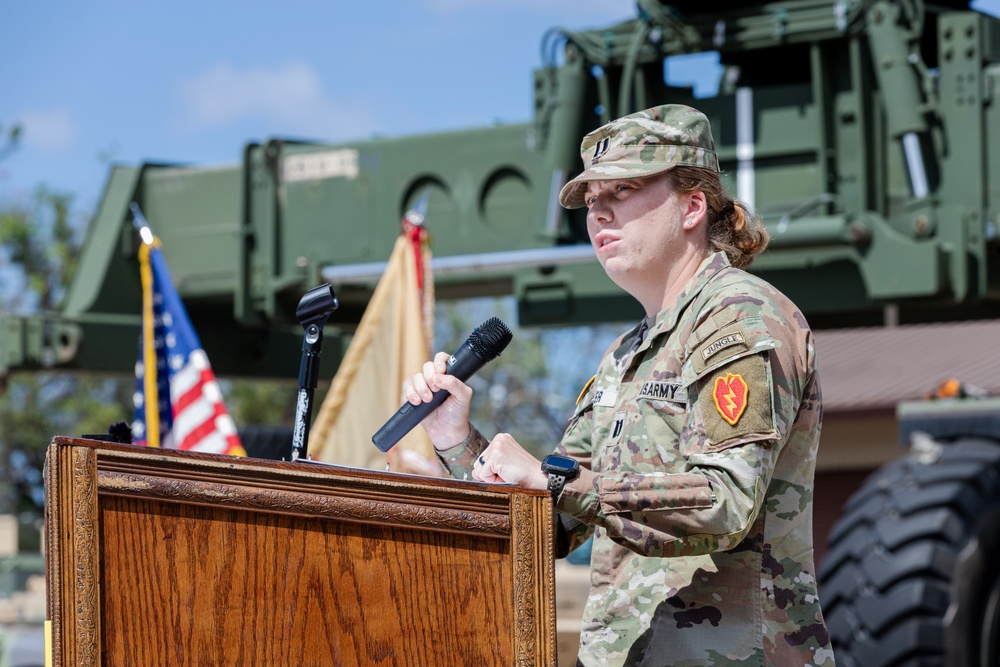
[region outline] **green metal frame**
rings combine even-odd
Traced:
[[[1000,21],[967,9],[966,3],[792,0],[764,3],[641,0],[638,18],[601,30],[579,33],[553,32],[547,45],[562,44],[562,58],[535,72],[535,118],[531,123],[394,139],[327,145],[272,140],[246,145],[241,163],[227,167],[197,168],[150,164],[113,169],[62,313],[23,319],[0,317],[0,371],[49,366],[108,371],[131,370],[140,310],[137,245],[127,205],[136,200],[163,244],[167,262],[218,374],[290,377],[297,366],[301,333],[293,313],[300,296],[332,270],[346,277],[335,285],[341,306],[328,325],[324,373],[333,368],[372,293],[374,278],[360,269],[388,259],[404,212],[429,190],[426,220],[437,259],[552,249],[588,242],[583,211],[563,211],[554,199],[559,187],[579,169],[578,141],[584,133],[613,117],[659,103],[696,105],[711,118],[726,186],[753,199],[772,235],[772,244],[752,268],[794,298],[816,327],[880,323],[889,304],[902,322],[1000,316],[1000,265],[997,236],[1000,203]],[[543,260],[514,268],[483,267],[437,278],[438,298],[513,293],[522,324],[586,323],[639,317],[639,307],[605,277],[595,261],[560,264]],[[728,73],[716,97],[695,99],[691,89],[668,86],[663,79],[664,57],[716,50]]]

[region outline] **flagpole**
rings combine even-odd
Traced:
[[[128,205],[133,215],[133,225],[139,233],[143,243],[150,246],[154,240],[154,236],[137,203],[133,201]]]
[[[143,410],[145,418],[145,430],[143,438],[148,446],[160,447],[160,434],[158,379],[154,342],[153,281],[152,270],[149,257],[155,238],[137,203],[133,201],[129,206],[133,216],[133,224],[139,233],[143,244],[139,249],[140,275],[143,295],[141,340],[142,344],[143,390]]]

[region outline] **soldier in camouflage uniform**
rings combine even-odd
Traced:
[[[834,660],[817,595],[812,543],[813,480],[822,409],[811,331],[798,309],[772,286],[742,270],[767,243],[767,232],[751,212],[723,192],[708,119],[690,107],[666,105],[618,119],[585,136],[581,147],[585,170],[562,189],[560,200],[568,208],[587,206],[590,237],[607,275],[642,303],[648,316],[611,346],[580,400],[557,452],[579,460],[580,476],[565,485],[556,499],[563,553],[593,536],[590,595],[585,608],[578,661],[585,666],[834,665]],[[468,421],[469,386],[443,373],[447,356],[441,353],[404,387],[405,398],[416,405],[441,387],[453,395],[423,423],[452,474],[545,489],[548,482],[537,461],[505,433],[488,442]]]

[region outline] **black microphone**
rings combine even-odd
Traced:
[[[468,379],[488,362],[499,356],[512,339],[512,332],[499,318],[493,317],[476,328],[465,342],[449,359],[445,373],[454,376],[463,381]],[[445,389],[435,391],[431,400],[416,406],[407,402],[386,422],[371,439],[379,450],[386,452],[440,405],[450,395]]]

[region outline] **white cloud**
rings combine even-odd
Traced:
[[[371,121],[363,114],[336,104],[326,97],[320,78],[314,69],[304,63],[291,63],[273,68],[259,67],[239,70],[225,63],[215,65],[182,85],[182,93],[191,118],[196,124],[204,126],[218,126],[246,119],[261,119],[281,124],[280,131],[334,138],[354,137],[368,134],[371,130]]]
[[[28,111],[21,114],[16,121],[22,128],[21,141],[24,146],[30,148],[36,148],[46,152],[60,152],[71,148],[75,142],[77,132],[75,123],[70,113],[64,110],[50,110],[48,111]]]

